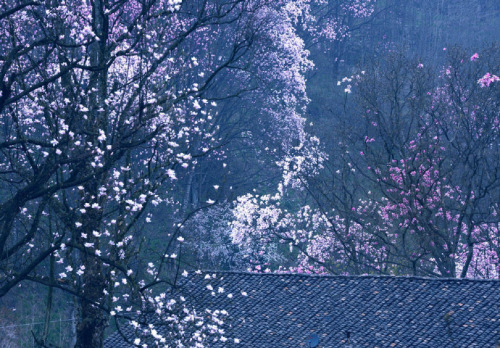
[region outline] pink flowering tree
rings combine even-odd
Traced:
[[[374,11],[375,1],[345,1],[333,3],[315,0],[287,1],[273,1],[274,9],[267,9],[257,23],[260,33],[252,38],[257,41],[263,40],[274,45],[277,50],[258,50],[253,58],[255,70],[233,71],[233,76],[251,86],[252,92],[237,98],[218,100],[218,110],[221,120],[228,121],[218,123],[218,134],[223,134],[226,139],[230,139],[223,148],[198,161],[196,167],[185,180],[185,188],[184,205],[190,209],[197,209],[210,199],[231,200],[237,196],[251,191],[264,189],[268,186],[276,185],[280,176],[280,169],[276,164],[306,137],[305,128],[305,107],[309,102],[306,93],[306,75],[316,70],[306,48],[317,44],[326,46],[345,39],[357,26],[359,21],[368,19]],[[265,85],[252,83],[255,78],[265,81]],[[216,192],[212,191],[213,184],[221,188]],[[341,28],[333,23],[341,23]]]
[[[224,134],[230,141],[221,148],[198,160],[195,168],[185,179],[185,193],[182,206],[191,211],[206,207],[206,202],[226,204],[240,195],[245,195],[249,192],[268,192],[270,186],[278,185],[282,170],[281,164],[283,160],[298,161],[316,151],[316,156],[322,156],[317,140],[311,142],[305,130],[306,121],[303,116],[307,103],[305,73],[314,70],[313,65],[304,51],[296,48],[319,42],[336,42],[346,38],[345,33],[340,35],[340,30],[325,23],[329,18],[342,23],[343,29],[356,24],[346,18],[366,19],[373,13],[374,1],[356,2],[346,1],[339,7],[319,1],[284,1],[275,3],[280,5],[280,12],[266,10],[266,15],[277,19],[258,23],[261,28],[265,28],[268,34],[257,38],[273,41],[280,49],[281,57],[262,50],[254,59],[258,59],[258,71],[245,72],[245,80],[251,80],[251,76],[257,76],[266,81],[265,87],[254,90],[235,99],[218,101],[218,108],[221,118],[236,121],[220,123],[218,134]],[[225,214],[212,214],[205,209],[195,215],[208,226],[214,225],[223,225],[229,222]],[[206,228],[196,223],[192,232],[205,234]],[[336,29],[339,34],[336,38],[326,35],[326,28],[333,34]],[[276,23],[282,23],[278,31]],[[259,75],[259,71],[265,72],[264,76]]]
[[[391,224],[393,229],[392,235],[400,240],[395,245],[414,270],[420,262],[420,271],[430,275],[453,276],[498,277],[498,258],[492,257],[496,248],[491,248],[487,256],[477,257],[471,269],[471,263],[477,253],[474,248],[484,249],[487,240],[496,233],[497,219],[494,212],[498,194],[498,138],[499,134],[498,91],[494,89],[484,90],[477,83],[479,77],[494,66],[492,60],[496,53],[495,48],[486,50],[481,54],[473,54],[470,61],[465,53],[458,49],[449,50],[448,65],[432,90],[419,81],[421,77],[427,79],[423,67],[414,63],[406,63],[415,67],[413,76],[407,76],[407,81],[394,75],[390,78],[392,95],[401,95],[400,99],[394,98],[386,107],[374,98],[364,96],[377,94],[361,88],[361,100],[367,112],[365,117],[369,132],[375,141],[365,140],[365,159],[369,168],[370,178],[376,182],[384,199],[380,212],[383,220]],[[382,140],[384,147],[377,146],[377,139]]]
[[[475,246],[484,249],[486,237],[479,238],[479,229],[486,235],[495,234],[496,218],[493,214],[498,192],[498,92],[494,89],[482,90],[477,82],[479,76],[494,66],[495,47],[469,57],[459,49],[448,50],[448,66],[443,69],[442,76],[434,82],[428,71],[419,62],[397,59],[391,64],[389,70],[370,71],[359,85],[359,104],[363,113],[365,132],[362,149],[357,154],[360,171],[373,183],[377,193],[381,195],[378,201],[378,214],[387,230],[389,251],[398,266],[395,270],[408,269],[404,273],[438,276],[456,276],[497,277],[498,262],[490,255],[487,263],[476,258],[474,269],[470,268]],[[492,230],[485,232],[486,226],[491,226]],[[464,253],[466,244],[469,251]]]

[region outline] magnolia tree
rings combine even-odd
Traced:
[[[498,232],[499,163],[498,148],[499,127],[497,69],[494,62],[496,47],[480,53],[468,55],[457,49],[449,50],[448,63],[438,78],[419,61],[409,60],[398,54],[338,83],[348,97],[352,91],[355,96],[351,115],[356,121],[347,126],[342,134],[337,157],[322,161],[323,169],[319,175],[313,172],[321,167],[315,163],[310,167],[292,161],[285,166],[286,174],[279,195],[259,197],[255,195],[240,197],[236,206],[232,237],[237,244],[252,245],[253,253],[265,255],[266,243],[288,244],[291,252],[296,249],[300,270],[308,272],[405,274],[450,277],[499,277]],[[308,204],[282,207],[283,188],[295,197],[302,195]]]
[[[274,16],[287,16],[292,22],[285,22],[288,26],[278,28],[273,20],[260,25],[271,33],[267,38],[280,45],[282,51],[290,51],[289,58],[284,59],[267,54],[258,60],[264,63],[259,67],[261,72],[274,72],[264,77],[265,85],[239,98],[219,101],[220,118],[226,120],[220,124],[219,132],[232,141],[219,150],[198,161],[196,170],[192,171],[186,181],[185,207],[192,210],[202,207],[208,202],[221,202],[225,205],[239,196],[257,192],[268,192],[269,188],[279,183],[285,162],[301,162],[304,158],[325,157],[319,150],[319,142],[316,138],[311,139],[304,130],[305,122],[301,115],[309,101],[305,94],[306,82],[303,77],[303,73],[314,70],[311,63],[301,50],[296,50],[298,42],[303,47],[302,37],[306,46],[315,46],[336,47],[336,43],[344,41],[360,23],[367,20],[374,13],[375,1],[344,1],[336,2],[314,1],[282,1],[283,7],[279,13],[268,12]],[[226,214],[214,212],[207,213],[201,212],[197,214],[206,226],[194,223],[193,234],[204,234],[208,227],[213,225],[222,226],[231,222]],[[242,248],[240,250],[245,258],[245,264],[252,259]],[[299,28],[298,32],[301,38],[292,35],[293,29],[290,24]],[[295,81],[295,87],[290,87],[289,81]],[[291,134],[303,134],[299,139]]]
[[[365,141],[365,159],[369,168],[369,175],[376,183],[385,200],[381,207],[382,218],[392,224],[396,229],[392,234],[396,241],[399,257],[410,264],[413,272],[441,276],[453,276],[498,277],[498,256],[494,257],[495,251],[494,244],[487,242],[497,232],[495,206],[498,199],[498,135],[498,90],[494,88],[486,89],[481,86],[481,77],[491,69],[499,69],[493,64],[496,48],[482,52],[480,62],[478,54],[468,55],[457,49],[450,50],[448,61],[435,88],[426,92],[419,76],[424,68],[422,64],[410,63],[415,77],[409,79],[414,85],[411,90],[395,83],[403,79],[392,78],[391,92],[402,90],[400,99],[392,101],[389,108],[376,101],[372,94],[361,92],[361,96],[372,95],[362,101],[370,131],[376,141]],[[490,248],[489,256],[476,252],[489,244]],[[428,98],[419,101],[419,94],[425,93]],[[384,141],[383,147],[377,146],[377,138]],[[409,106],[409,112],[404,112],[404,108]],[[387,162],[379,160],[385,157]]]
[[[254,40],[265,40],[282,53],[275,55],[276,50],[259,50],[252,59],[257,62],[256,69],[246,70],[244,80],[252,93],[241,94],[236,98],[218,100],[218,134],[223,134],[224,138],[230,140],[222,147],[197,162],[196,168],[185,179],[184,207],[189,210],[194,210],[204,205],[207,200],[232,200],[237,196],[254,190],[260,191],[278,183],[281,170],[276,164],[301,142],[294,134],[302,133],[303,138],[307,137],[304,131],[304,107],[310,101],[306,98],[304,74],[315,70],[312,63],[303,48],[313,45],[332,45],[345,39],[359,22],[370,17],[374,9],[375,1],[312,1],[275,1],[275,8],[265,10],[265,17],[260,18],[257,23],[260,28],[259,35],[254,36]],[[255,83],[251,76],[259,78],[261,83]],[[214,193],[213,186],[220,187]],[[218,89],[225,88],[219,84]]]
[[[202,322],[190,337],[182,337],[183,327],[199,318],[186,309],[178,311],[171,302],[164,299],[167,288],[161,269],[168,255],[149,261],[146,270],[131,264],[139,244],[134,240],[142,221],[148,222],[147,207],[168,200],[177,168],[186,168],[193,157],[203,155],[205,148],[215,145],[210,129],[210,103],[201,96],[216,76],[230,64],[236,64],[248,45],[245,37],[232,35],[220,45],[220,60],[205,59],[209,45],[233,28],[223,23],[237,20],[243,10],[241,1],[224,4],[201,2],[152,1],[109,3],[105,1],[51,1],[42,3],[35,2],[3,3],[2,8],[2,96],[1,115],[3,123],[1,147],[2,151],[1,259],[0,294],[5,294],[21,281],[30,280],[52,288],[58,288],[78,298],[76,347],[101,347],[109,314],[131,318],[148,311],[168,318],[173,339],[203,341],[207,326]],[[148,334],[161,343],[168,338],[157,334],[153,327]],[[211,26],[218,26],[220,31],[206,32]],[[159,295],[151,285],[158,285]],[[218,332],[215,325],[209,331]]]
[[[176,184],[206,156],[225,156],[220,147],[242,131],[228,132],[217,102],[252,94],[260,125],[272,130],[272,138],[281,146],[275,158],[310,149],[301,112],[306,103],[304,72],[312,67],[302,41],[296,34],[296,25],[312,25],[314,20],[308,13],[310,1],[216,0],[80,1],[76,0],[22,1],[0,1],[1,40],[0,51],[0,116],[2,123],[0,138],[0,297],[15,290],[22,281],[33,281],[48,288],[48,327],[54,289],[68,293],[77,301],[76,347],[100,347],[109,316],[136,329],[136,336],[130,343],[139,346],[148,343],[199,346],[214,339],[224,340],[222,328],[224,312],[211,310],[208,318],[193,311],[182,297],[174,298],[169,290],[175,288],[179,267],[178,256],[183,240],[183,217],[175,219],[176,225],[159,234],[158,245],[140,241],[151,230],[147,226],[160,206],[173,206],[167,211],[177,211]],[[39,345],[48,345],[45,328],[42,337],[35,337]]]

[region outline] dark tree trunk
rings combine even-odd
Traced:
[[[103,217],[101,208],[91,208],[83,216],[83,229],[84,237],[78,235],[79,244],[92,243],[92,247],[82,249],[80,253],[81,264],[85,266],[85,271],[82,277],[82,299],[80,300],[78,321],[76,327],[76,341],[75,348],[99,348],[103,347],[104,334],[108,321],[109,315],[98,305],[105,305],[106,299],[104,292],[108,283],[108,275],[103,269],[103,262],[94,252],[99,249],[99,237],[94,236],[94,232],[100,231]],[[104,13],[105,7],[105,0],[94,0],[93,5],[93,27],[100,40],[89,47],[90,53],[91,65],[100,68],[90,76],[90,84],[94,86],[93,91],[89,98],[92,117],[87,127],[92,130],[94,134],[98,134],[98,129],[107,129],[106,100],[107,92],[107,74],[106,63],[107,55],[106,44],[108,32],[107,18]],[[84,193],[83,202],[95,202],[99,198],[98,188],[106,178],[97,176],[84,186]],[[86,170],[93,172],[90,163],[85,163]],[[97,145],[99,141],[95,138],[92,142]]]

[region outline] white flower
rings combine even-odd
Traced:
[[[183,242],[184,240],[185,239],[181,236],[180,236],[176,239],[180,242]]]
[[[173,180],[177,179],[176,176],[176,174],[174,170],[172,169],[168,169],[167,171],[167,175]]]
[[[240,344],[240,339],[236,338],[234,339],[234,343],[238,344],[239,342]]]

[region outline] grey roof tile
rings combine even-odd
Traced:
[[[355,347],[495,347],[495,342],[500,340],[500,280],[438,279],[409,277],[363,276],[314,276],[290,274],[259,274],[232,272],[217,272],[216,279],[204,280],[205,274],[195,276],[181,289],[191,295],[202,306],[228,310],[231,327],[225,327],[227,338],[238,338],[242,341],[236,347],[307,347],[307,338],[313,332],[319,335],[321,348],[342,347],[346,340],[346,331],[350,331]],[[128,347],[116,332],[105,341],[105,348],[120,348]],[[209,282],[214,288],[223,287],[226,294],[234,293],[232,300],[226,296],[211,296],[205,288]],[[228,342],[211,344],[210,348],[228,346]],[[246,291],[248,296],[241,296],[241,291]]]

